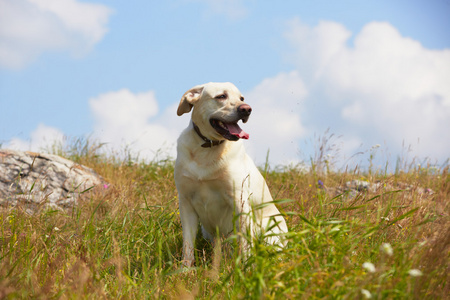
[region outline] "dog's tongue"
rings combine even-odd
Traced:
[[[240,138],[247,139],[249,139],[249,134],[242,130],[237,124],[238,123],[226,123],[226,125],[228,129],[231,134]]]

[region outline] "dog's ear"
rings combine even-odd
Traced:
[[[185,93],[184,94],[181,99],[177,110],[177,115],[180,116],[185,113],[186,113],[190,112],[195,102],[199,99],[204,88],[204,85],[199,85],[192,88]]]

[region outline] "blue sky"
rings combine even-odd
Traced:
[[[142,158],[151,158],[159,148],[174,156],[176,138],[189,121],[189,116],[176,117],[176,107],[182,94],[194,85],[212,81],[231,81],[245,94],[254,112],[249,122],[242,127],[250,134],[250,140],[245,142],[248,150],[258,164],[263,163],[268,149],[272,163],[279,164],[305,160],[314,155],[314,142],[328,130],[334,135],[330,143],[336,145],[328,154],[341,164],[352,157],[351,164],[366,161],[369,153],[375,153],[380,164],[387,159],[393,164],[399,155],[443,161],[450,157],[450,33],[450,0],[414,1],[283,1],[276,4],[272,1],[209,0],[137,1],[0,0],[0,86],[0,142],[3,148],[16,148],[35,151],[64,136],[73,137],[90,136],[117,150],[127,147],[141,153]],[[352,156],[362,151],[365,155]]]

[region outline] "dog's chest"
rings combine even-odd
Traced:
[[[207,174],[201,171],[200,173],[192,174],[189,177],[185,178],[187,184],[183,184],[186,194],[191,195],[190,199],[193,206],[200,209],[204,208],[204,210],[209,211],[215,207],[219,207],[224,205],[233,206],[236,191],[233,187],[231,180],[226,176],[220,176],[220,174]]]
[[[235,179],[227,166],[220,166],[216,164],[216,168],[213,167],[214,163],[212,163],[207,167],[199,165],[193,162],[180,166],[177,170],[177,176],[182,177],[177,180],[178,184],[177,186],[181,195],[186,195],[181,201],[189,201],[199,218],[202,224],[209,233],[214,234],[217,227],[220,232],[225,234],[232,230],[233,226],[232,220],[234,211],[240,211],[240,192],[242,184],[235,185]]]
[[[214,234],[217,227],[221,234],[228,234],[232,229],[232,223],[233,213],[236,208],[236,198],[233,191],[226,182],[215,180],[201,180],[192,183],[190,191],[191,197],[190,201],[200,220],[205,229],[212,234]]]

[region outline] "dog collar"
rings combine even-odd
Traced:
[[[225,141],[223,140],[217,141],[213,141],[205,137],[200,131],[200,130],[197,125],[193,122],[192,123],[195,131],[202,140],[206,142],[202,144],[201,147],[206,148],[210,148],[214,146],[217,146],[223,143]]]

